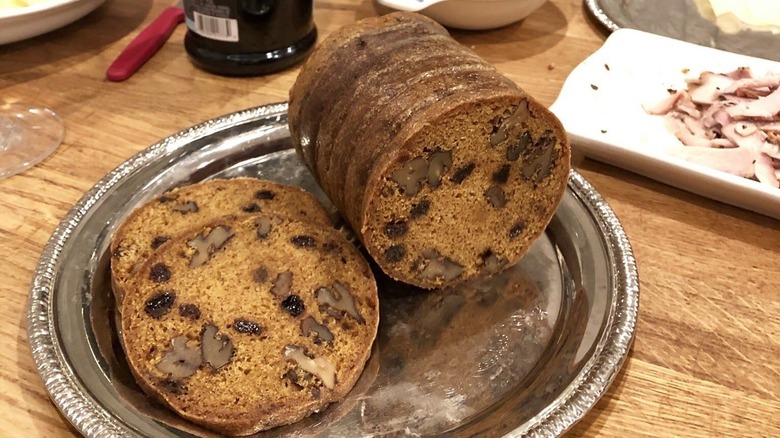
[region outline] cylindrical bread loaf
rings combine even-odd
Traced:
[[[552,113],[480,57],[451,38],[444,28],[424,16],[410,13],[396,13],[359,21],[335,32],[318,47],[306,63],[290,92],[289,125],[298,155],[351,226],[370,255],[390,277],[424,288],[442,287],[498,272],[518,261],[549,223],[562,197],[567,182],[570,165],[570,146],[562,125]]]

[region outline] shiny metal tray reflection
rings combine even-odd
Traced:
[[[372,356],[357,386],[345,400],[301,422],[262,433],[257,436],[358,436],[503,435],[558,436],[591,409],[618,373],[632,343],[638,307],[638,282],[635,264],[627,238],[610,208],[583,177],[573,171],[564,199],[548,229],[519,264],[492,279],[429,293],[390,280],[377,271],[381,303],[381,325]],[[303,186],[331,205],[292,151],[286,120],[286,103],[250,109],[206,122],[165,139],[124,163],[87,192],[57,228],[42,254],[30,291],[28,336],[38,370],[56,406],[85,436],[209,436],[214,435],[182,420],[146,398],[133,381],[116,337],[108,268],[108,246],[115,228],[132,209],[173,186],[214,178],[253,176]]]

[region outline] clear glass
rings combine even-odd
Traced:
[[[60,118],[52,110],[23,103],[22,102],[0,104],[0,179],[19,173],[37,164],[50,155],[61,144],[64,134],[64,126]]]

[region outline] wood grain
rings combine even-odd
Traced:
[[[641,287],[640,315],[633,353],[613,386],[592,412],[569,432],[573,436],[780,436],[780,293],[777,274],[780,257],[780,226],[777,221],[711,201],[600,163],[580,159],[577,166],[610,203],[626,229],[637,257]],[[114,84],[104,79],[105,69],[128,42],[170,2],[160,0],[110,1],[76,24],[34,39],[0,47],[0,94],[5,101],[26,101],[55,108],[68,126],[64,143],[54,155],[27,172],[0,181],[0,264],[4,276],[0,288],[0,422],[6,436],[74,436],[73,430],[52,405],[32,361],[25,333],[26,303],[32,272],[42,249],[60,219],[80,196],[110,170],[157,140],[203,120],[252,106],[285,100],[298,69],[256,78],[225,78],[207,74],[190,65],[183,48],[184,27],[180,27],[159,53],[128,81]],[[490,32],[453,31],[454,37],[477,52],[545,104],[553,103],[568,72],[602,44],[605,36],[584,14],[581,0],[551,0],[523,22]],[[328,0],[316,2],[315,19],[322,37],[348,22],[378,13],[371,1]]]

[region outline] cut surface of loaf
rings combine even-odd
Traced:
[[[254,214],[263,211],[285,211],[289,216],[330,226],[330,221],[323,207],[312,195],[300,188],[252,178],[233,178],[212,180],[173,189],[159,196],[132,212],[120,226],[111,243],[111,266],[114,295],[118,303],[122,301],[127,283],[159,246],[190,228],[204,225],[217,218],[228,215],[239,217]]]
[[[517,262],[548,225],[565,191],[570,167],[570,146],[564,129],[555,116],[496,69],[448,36],[446,30],[428,18],[410,13],[395,13],[360,21],[337,32],[323,42],[305,64],[290,93],[290,129],[300,157],[381,268],[391,277],[424,288],[444,287],[498,272]]]
[[[369,267],[356,248],[337,231],[325,225],[299,221],[276,213],[261,213],[246,218],[218,220],[163,244],[142,267],[122,303],[121,339],[132,371],[142,389],[188,420],[228,435],[244,435],[297,421],[343,398],[357,381],[369,355],[378,327],[378,301],[376,284]]]

